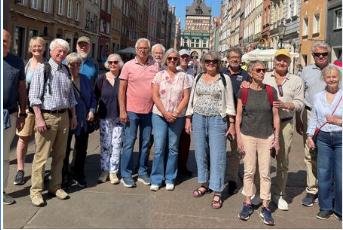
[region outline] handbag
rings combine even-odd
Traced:
[[[320,127],[315,129],[314,134],[312,137],[313,142],[316,144],[317,139],[319,131],[320,131],[322,127],[326,125],[328,122],[325,122],[325,123],[320,126]],[[331,115],[333,115],[338,107],[342,99],[342,97],[340,97],[340,99],[336,106]]]

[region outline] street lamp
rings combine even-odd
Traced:
[[[280,49],[284,48],[282,47],[283,43],[283,38],[285,34],[286,30],[286,25],[283,24],[283,21],[278,27],[279,36],[280,44]]]

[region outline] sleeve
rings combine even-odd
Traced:
[[[316,105],[317,105],[317,101],[319,97],[319,94],[317,94],[314,99],[314,104],[313,102],[314,107],[312,109],[309,122],[308,124],[308,128],[306,132],[307,135],[313,136],[316,128],[317,127],[318,119],[318,109]]]
[[[275,88],[273,87],[271,87],[273,92],[273,98],[274,102],[276,100],[278,100],[278,94]]]
[[[90,90],[90,102],[89,111],[91,111],[91,112],[95,113],[96,105],[96,97],[94,91],[92,87],[92,82],[85,76],[84,78],[86,81],[88,85],[88,89]]]
[[[232,85],[230,77],[229,78],[226,74],[225,76],[226,82],[226,109],[225,113],[228,115],[232,115],[232,116],[236,115],[235,103],[234,102],[234,97]]]
[[[304,105],[304,85],[301,79],[297,77],[298,80],[296,84],[295,94],[294,96],[293,103],[295,107],[295,111],[301,111],[303,109]]]
[[[120,74],[119,78],[122,80],[128,80],[129,76],[128,77],[129,73],[129,71],[128,64],[130,63],[126,63],[123,67]]]
[[[184,74],[184,89],[187,89],[192,87],[188,74]]]
[[[97,79],[95,81],[94,92],[96,101],[98,102],[101,96],[101,88],[100,90],[102,83],[102,79],[103,75],[98,75]]]
[[[44,87],[44,64],[37,66],[32,75],[32,77],[29,91],[29,95],[30,105],[31,107],[35,105],[40,105],[42,104],[42,100],[41,99],[43,95]]]
[[[72,108],[76,106],[78,104],[76,99],[75,97],[74,90],[72,84],[71,84],[69,96],[70,106],[70,108]],[[72,81],[71,79],[70,81]]]
[[[163,71],[161,71],[157,73],[156,74],[152,81],[152,84],[160,85],[162,79],[163,73],[162,75]]]

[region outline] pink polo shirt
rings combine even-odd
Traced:
[[[146,114],[152,112],[153,103],[152,94],[152,83],[151,83],[159,69],[158,63],[151,58],[149,58],[147,64],[143,65],[138,62],[137,58],[134,58],[123,66],[120,76],[120,79],[127,80],[128,84],[127,86],[126,99],[126,110],[132,112],[142,114]]]

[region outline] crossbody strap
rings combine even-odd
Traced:
[[[333,115],[337,109],[342,99],[342,96],[341,96],[339,101],[336,106],[331,115]],[[318,131],[321,130],[322,127],[328,123],[329,122],[326,122],[320,126],[318,130]]]

